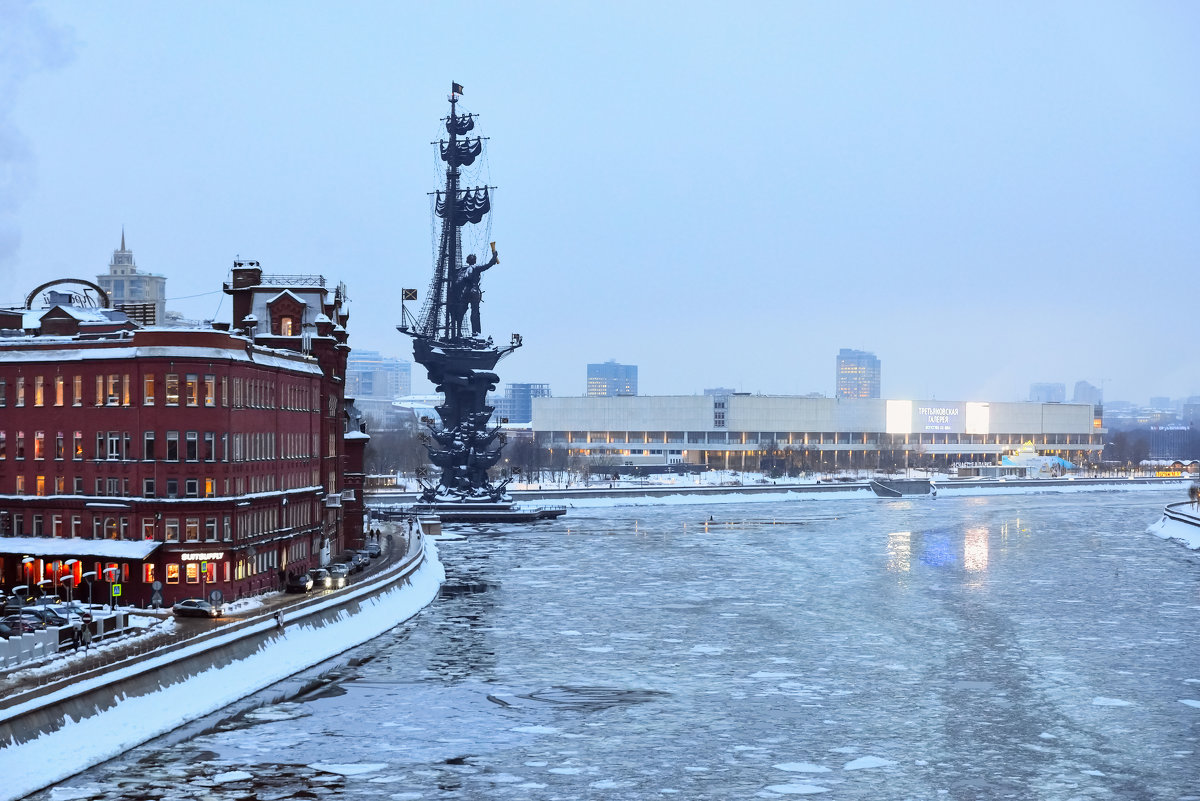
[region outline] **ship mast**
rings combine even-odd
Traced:
[[[479,223],[490,210],[490,197],[486,186],[460,191],[460,166],[471,166],[482,151],[482,138],[465,136],[474,128],[474,114],[457,115],[456,108],[459,88],[455,85],[449,99],[451,108],[445,124],[449,139],[439,141],[440,157],[447,165],[444,191],[435,193],[435,212],[442,220],[438,259],[417,330],[418,334],[429,338],[451,339],[462,335],[453,329],[449,299],[462,262],[461,227],[469,223]]]

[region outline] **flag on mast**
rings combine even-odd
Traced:
[[[452,82],[452,94],[460,95],[464,93],[462,85]]]

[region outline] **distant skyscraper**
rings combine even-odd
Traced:
[[[836,398],[881,398],[881,362],[873,353],[849,349],[840,349],[837,358],[836,381]]]
[[[638,395],[638,369],[636,365],[619,364],[614,359],[601,364],[587,364],[587,388],[586,395],[590,397],[617,396],[623,395],[634,396]]]
[[[411,363],[394,357],[383,356],[378,352],[353,350],[348,357],[345,380],[345,396],[360,399],[377,399],[390,401],[411,394]]]
[[[1073,402],[1080,403],[1085,403],[1093,405],[1102,405],[1102,397],[1101,390],[1093,385],[1086,381],[1080,381],[1075,384],[1073,395]]]
[[[1066,388],[1064,383],[1034,383],[1030,385],[1029,398],[1029,402],[1054,403],[1061,403],[1065,401],[1066,393]]]
[[[120,249],[114,251],[109,267],[109,274],[97,275],[97,284],[108,294],[112,306],[143,304],[152,304],[154,309],[154,324],[162,324],[166,321],[165,294],[166,276],[143,272],[137,269],[131,250],[126,249],[124,230],[122,232]],[[138,322],[149,323],[152,321],[137,316]]]
[[[494,406],[493,423],[523,424],[532,422],[532,398],[552,397],[549,383],[513,383],[505,385],[505,393],[503,397],[489,396],[488,403]]]

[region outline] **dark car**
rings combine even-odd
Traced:
[[[14,627],[20,626],[25,634],[28,630],[37,629],[45,628],[45,621],[40,618],[33,615],[23,614],[10,614],[0,619],[0,621]]]
[[[54,626],[59,627],[67,625],[72,622],[70,614],[65,609],[61,612],[50,606],[32,605],[23,608],[19,614],[23,616],[36,618],[43,622],[48,626]]]
[[[33,633],[38,627],[31,622],[19,618],[15,617],[0,620],[0,637],[7,639],[13,635]]]
[[[174,615],[179,616],[216,618],[222,615],[221,608],[201,599],[187,599],[175,603],[172,608]]]
[[[333,588],[332,578],[328,570],[321,568],[311,570],[309,575],[311,576],[313,588],[318,589],[329,589]]]
[[[307,573],[301,573],[301,574],[290,576],[287,581],[286,586],[286,591],[290,593],[308,593],[313,587],[313,578]]]
[[[348,583],[348,579],[351,569],[349,565],[342,563],[334,563],[329,565],[328,569],[332,582],[332,586],[336,588],[344,587]]]
[[[369,558],[363,553],[351,550],[346,552],[342,557],[345,564],[347,564],[351,573],[357,573],[362,571],[369,562]]]
[[[364,547],[369,557],[373,559],[381,555],[382,551],[381,547],[378,542],[370,542]]]

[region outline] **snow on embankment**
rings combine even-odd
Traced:
[[[192,672],[149,692],[125,693],[122,680],[131,687],[144,687],[147,671],[157,668],[166,673],[187,660],[186,653],[171,654],[160,667],[144,662],[117,669],[104,676],[102,692],[115,693],[111,707],[84,714],[63,714],[55,721],[56,727],[19,744],[14,739],[0,744],[0,801],[21,798],[225,706],[380,635],[418,613],[435,598],[446,574],[433,544],[426,537],[424,562],[403,581],[355,600],[357,612],[331,607],[325,614],[287,623],[283,632],[276,632],[273,618],[228,636],[227,651],[234,652],[255,633],[264,638],[252,652],[224,662],[212,657],[212,666]],[[62,709],[89,691],[86,680],[62,692],[64,697],[35,699],[30,706],[58,700]],[[22,713],[21,706],[5,711],[6,719]],[[215,644],[209,640],[203,647],[212,652]]]
[[[1146,531],[1161,538],[1180,542],[1190,549],[1200,549],[1200,517],[1191,505],[1186,503],[1169,504],[1161,518],[1147,527]]]

